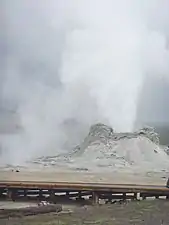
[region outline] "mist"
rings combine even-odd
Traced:
[[[169,62],[168,38],[169,34],[169,17],[168,13],[169,5],[168,0],[134,0],[122,1],[108,0],[104,1],[100,0],[74,0],[68,1],[48,0],[4,0],[3,4],[4,14],[3,34],[1,39],[3,44],[1,55],[5,62],[1,67],[1,93],[0,102],[2,110],[13,111],[15,123],[21,127],[15,132],[1,132],[1,162],[20,164],[34,157],[45,155],[54,155],[64,151],[68,151],[76,145],[80,143],[88,131],[91,124],[98,122],[106,123],[119,132],[124,131],[132,131],[135,125],[141,118],[138,114],[138,105],[142,105],[142,110],[146,113],[147,105],[147,97],[139,103],[148,77],[152,77],[147,89],[153,85],[153,80],[164,79],[168,84]],[[2,126],[8,126],[9,118],[7,118],[8,123]],[[159,115],[157,112],[157,121]],[[156,93],[158,94],[158,87]]]

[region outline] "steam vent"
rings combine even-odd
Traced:
[[[115,133],[112,127],[106,125],[101,123],[98,123],[91,126],[88,134],[81,143],[69,152],[64,154],[60,154],[56,156],[47,157],[43,157],[35,160],[34,162],[47,165],[48,166],[57,166],[74,170],[99,171],[114,171],[118,170],[141,171],[147,172],[151,170],[152,171],[160,171],[168,169],[169,163],[168,156],[164,150],[159,144],[159,137],[152,127],[145,127],[137,131],[130,133]]]

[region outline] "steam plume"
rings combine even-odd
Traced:
[[[168,83],[169,61],[169,52],[167,48],[167,37],[169,33],[169,18],[168,14],[169,4],[166,0],[152,0],[148,1],[140,0],[117,1],[113,0],[79,0],[63,1],[55,0],[46,1],[42,0],[5,0],[4,5],[6,25],[3,30],[7,37],[3,40],[6,47],[4,56],[7,62],[6,69],[3,73],[2,96],[2,103],[3,107],[14,110],[19,118],[22,128],[17,134],[3,135],[1,142],[3,153],[3,161],[15,163],[21,163],[25,160],[43,154],[55,154],[60,151],[67,150],[79,142],[91,124],[98,121],[111,125],[117,131],[131,131],[137,118],[137,109],[139,96],[147,75],[164,77]]]

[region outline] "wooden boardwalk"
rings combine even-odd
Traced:
[[[91,196],[94,202],[96,203],[102,198],[115,199],[116,197],[124,199],[128,198],[132,198],[137,199],[138,194],[143,198],[155,196],[156,198],[160,196],[164,196],[169,199],[169,188],[166,187],[166,180],[163,178],[151,177],[135,176],[131,174],[102,174],[104,173],[96,174],[79,172],[75,173],[69,172],[58,173],[47,171],[49,172],[33,172],[23,171],[25,172],[0,171],[0,184],[1,196],[6,191],[7,198],[16,199],[22,195],[25,197],[31,194],[36,196],[38,195],[40,199],[47,194],[50,199],[57,199],[63,197],[68,199],[73,197],[80,198],[87,196]],[[135,194],[127,198],[127,194],[131,194]]]

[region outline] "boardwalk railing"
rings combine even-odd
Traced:
[[[47,200],[53,202],[72,200],[76,199],[81,201],[90,200],[95,204],[99,203],[99,200],[103,199],[107,201],[111,201],[114,199],[120,199],[124,200],[129,199],[136,199],[140,198],[145,199],[148,197],[153,197],[158,198],[162,196],[168,199],[169,197],[169,188],[161,185],[147,185],[119,184],[97,183],[93,183],[57,182],[41,182],[21,181],[23,182],[15,181],[4,181],[0,180],[0,197],[4,199],[9,199],[14,201],[19,200]]]

